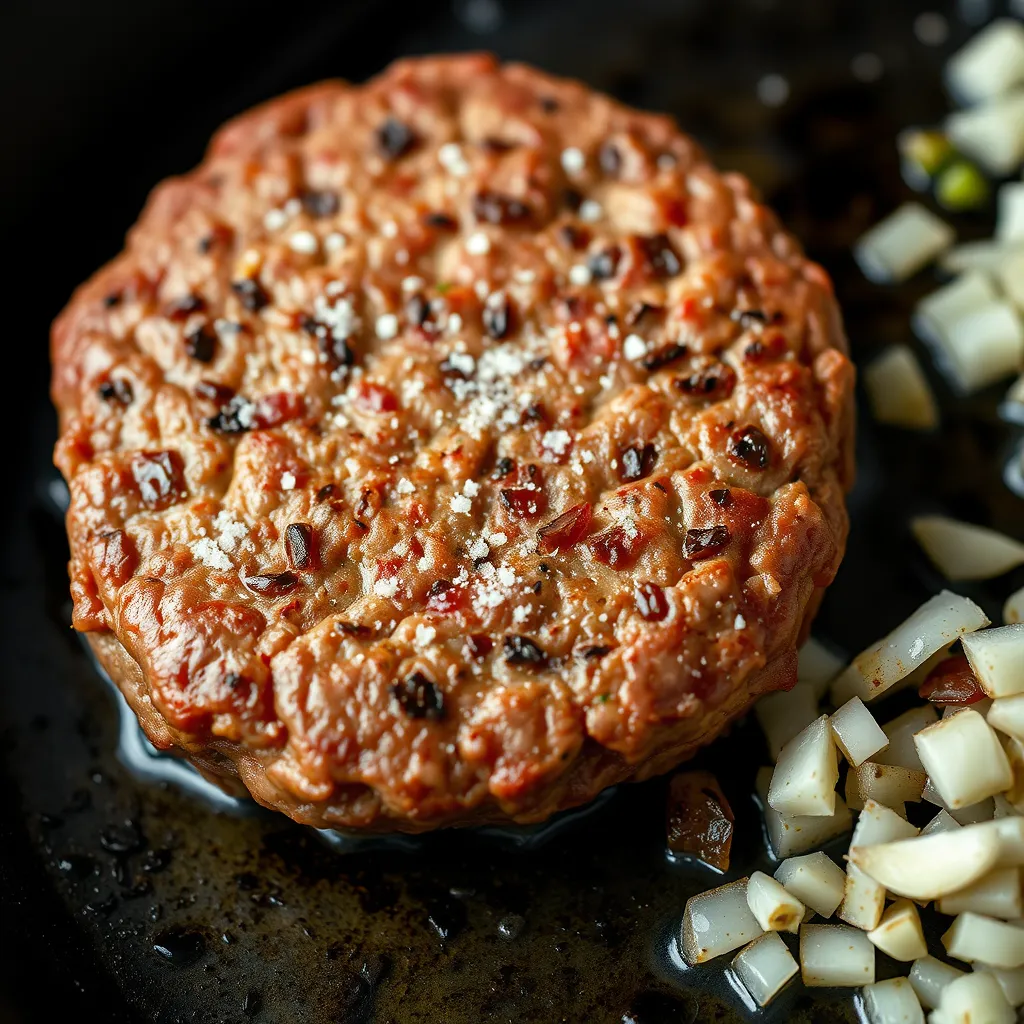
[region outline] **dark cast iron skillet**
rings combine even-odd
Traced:
[[[196,164],[209,134],[228,116],[288,88],[333,75],[360,80],[401,54],[484,48],[570,76],[643,107],[671,112],[706,144],[720,165],[746,171],[836,280],[856,361],[862,365],[889,342],[911,342],[907,311],[936,280],[927,273],[897,289],[870,286],[853,267],[849,246],[860,233],[910,194],[900,180],[893,138],[901,127],[938,121],[946,107],[939,76],[943,60],[974,30],[962,16],[984,16],[984,0],[964,4],[810,0],[460,0],[456,4],[207,2],[17,3],[0,13],[0,117],[8,135],[0,171],[0,211],[9,261],[2,304],[8,363],[0,600],[3,643],[0,880],[0,1021],[49,1022],[73,1013],[108,1022],[621,1022],[734,1021],[749,1012],[716,967],[686,972],[673,942],[685,899],[719,880],[707,868],[668,861],[664,848],[664,779],[618,789],[585,813],[539,833],[465,832],[333,849],[317,834],[272,814],[207,803],[190,791],[188,772],[163,772],[128,727],[124,740],[149,775],[119,759],[119,705],[71,632],[59,485],[49,461],[56,424],[47,400],[46,329],[75,285],[115,252],[155,180]],[[816,633],[851,655],[892,627],[942,584],[910,540],[905,521],[914,512],[937,509],[1024,536],[1024,505],[1000,480],[1015,438],[995,414],[1001,387],[964,402],[933,377],[943,409],[943,430],[925,437],[878,427],[861,414],[850,552],[817,620]],[[745,722],[698,760],[716,771],[739,817],[732,878],[767,865],[752,791],[754,770],[767,759],[757,728]],[[850,993],[796,987],[783,994],[761,1020],[830,1022],[852,1019]],[[950,39],[931,48],[914,37],[914,17],[928,8],[949,17]],[[997,617],[1003,597],[1024,581],[1017,575],[962,589]],[[758,100],[757,83],[770,73],[784,76],[790,91],[779,107]],[[956,221],[964,238],[992,231],[990,211]],[[896,965],[879,955],[879,977],[896,973]]]

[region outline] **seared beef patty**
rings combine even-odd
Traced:
[[[325,83],[265,105],[223,128],[197,171],[158,186],[122,254],[81,288],[53,328],[53,395],[62,417],[56,460],[69,484],[74,616],[158,747],[179,747],[222,784],[316,826],[414,830],[478,821],[537,821],[614,783],[667,770],[712,739],[760,693],[792,684],[797,646],[845,548],[844,492],[851,480],[852,372],[831,285],[738,175],[719,174],[669,118],[635,112],[579,85],[479,55],[402,61],[365,86]]]

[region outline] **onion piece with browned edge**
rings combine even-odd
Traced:
[[[865,986],[861,994],[862,1003],[868,1024],[924,1024],[924,1015],[918,998],[908,979],[897,977]]]
[[[849,668],[832,684],[832,702],[839,706],[855,695],[866,701],[874,699],[905,677],[943,647],[953,642],[963,635],[988,625],[989,621],[982,609],[968,599],[944,590],[930,599],[893,631],[857,656]]]
[[[827,715],[822,715],[786,744],[780,753],[772,779],[767,798],[768,804],[782,815],[831,816],[835,810],[835,787],[838,780],[838,766],[837,753]]]
[[[836,744],[848,762],[855,768],[883,749],[888,743],[887,737],[874,718],[859,697],[853,697],[830,716],[830,724]]]
[[[681,928],[681,948],[686,961],[691,965],[702,963],[740,947],[761,935],[763,931],[749,908],[746,897],[748,878],[744,877],[734,882],[691,897],[686,903]]]
[[[918,909],[910,900],[904,898],[897,900],[886,909],[878,926],[867,933],[869,940],[878,948],[895,960],[907,962],[927,955],[927,946],[924,936]]]
[[[837,986],[852,987],[873,983],[875,978],[875,955],[874,948],[863,931],[843,925],[827,924],[808,924],[800,928],[800,960],[803,983],[808,987]]]
[[[762,929],[766,931],[787,931],[796,933],[805,915],[806,909],[802,902],[771,876],[756,870],[750,877],[747,890],[747,900],[750,908]]]
[[[823,852],[819,851],[810,854],[789,858],[780,864],[773,877],[812,911],[825,918],[831,917],[842,901],[846,876],[842,869]]]
[[[965,653],[981,686],[990,697],[999,698],[1024,693],[1024,624],[1013,624],[982,631],[963,638],[962,642]]]
[[[847,772],[845,794],[848,805],[855,810],[861,809],[869,801],[873,800],[904,816],[903,805],[907,802],[920,802],[927,778],[925,772],[894,765],[889,765],[868,761]]]
[[[1024,966],[1024,928],[971,912],[960,913],[943,937],[942,941],[948,955],[956,959],[971,962],[977,961],[994,967],[1012,969]]]
[[[965,580],[989,579],[1000,575],[1024,563],[1024,544],[991,529],[937,515],[917,517],[911,520],[911,528],[916,539],[930,559],[949,580]]]
[[[1021,917],[1024,913],[1024,900],[1022,894],[1020,869],[1014,867],[995,869],[973,884],[941,898],[938,903],[939,912],[953,916],[966,912],[972,912],[998,918],[1009,919]]]
[[[1004,605],[1003,612],[1003,619],[1005,624],[1012,624],[1024,622],[1024,587],[1010,595]]]
[[[1016,1016],[994,976],[984,973],[972,973],[953,980],[942,991],[938,1009],[932,1016],[935,1024],[1014,1024]]]

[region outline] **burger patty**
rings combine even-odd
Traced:
[[[845,548],[844,494],[852,479],[852,370],[831,285],[739,175],[718,173],[669,118],[636,112],[573,82],[473,55],[400,61],[368,85],[320,84],[264,105],[223,127],[196,171],[158,185],[120,255],[79,290],[52,328],[53,396],[61,415],[56,460],[70,487],[69,529],[74,617],[158,748],[181,748],[211,779],[314,826],[409,831],[485,821],[534,822],[618,782],[664,772],[708,742],[761,693],[793,684],[797,646]]]

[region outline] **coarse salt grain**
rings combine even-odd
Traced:
[[[601,219],[604,214],[604,210],[600,203],[591,199],[587,199],[581,203],[578,211],[580,219],[585,222],[593,223]]]
[[[376,595],[387,598],[393,598],[396,594],[399,588],[399,582],[397,578],[390,578],[388,579],[378,579],[373,585],[373,591]]]
[[[497,571],[497,577],[500,583],[507,587],[511,587],[516,581],[516,577],[514,571],[510,568],[506,566],[500,566]]]
[[[480,484],[474,480],[468,479],[464,482],[463,491],[464,494],[470,497],[474,497],[480,492]]]
[[[293,490],[296,486],[296,475],[288,470],[282,473],[280,480],[280,485],[282,490],[287,491]]]
[[[275,208],[268,211],[264,216],[263,221],[265,229],[269,231],[279,231],[288,221],[288,217],[283,210]]]
[[[630,334],[625,339],[623,343],[623,353],[626,358],[630,360],[636,360],[642,358],[647,352],[647,344],[638,334]]]
[[[292,197],[285,202],[283,209],[286,215],[290,218],[298,216],[302,208],[302,203],[298,198]]]
[[[415,486],[406,478],[402,478],[398,480],[396,487],[397,493],[404,495],[412,493],[415,491]]]
[[[319,243],[317,236],[308,230],[294,232],[289,239],[289,245],[292,250],[298,253],[307,254],[314,254],[318,251]]]
[[[324,247],[330,253],[336,252],[344,249],[347,244],[347,238],[342,234],[338,232],[331,232],[324,238]]]
[[[231,561],[220,547],[209,538],[203,537],[190,543],[189,547],[195,557],[208,567],[225,571],[232,568]]]
[[[397,237],[399,229],[397,224],[394,220],[384,222],[381,226],[381,232],[384,237],[391,239]]]
[[[584,264],[576,264],[569,271],[569,279],[572,284],[583,286],[589,284],[592,278],[592,273],[588,266]]]
[[[576,175],[580,173],[585,169],[586,163],[585,157],[582,151],[576,147],[568,147],[561,152],[561,164],[565,172],[570,175]]]
[[[471,235],[466,239],[465,246],[466,252],[472,255],[482,255],[488,253],[491,247],[490,239],[486,233],[482,231],[477,231]]]
[[[737,631],[746,628],[747,623],[743,615],[738,613],[735,618],[734,623],[734,627]]]
[[[386,313],[378,317],[376,323],[376,336],[382,340],[389,340],[393,338],[397,335],[399,325],[397,316],[392,313]]]
[[[441,146],[438,151],[438,159],[442,166],[450,173],[458,177],[466,176],[470,170],[470,166],[461,148],[457,143],[451,142]]]
[[[429,645],[435,638],[437,634],[436,630],[433,626],[422,624],[418,624],[416,628],[414,642],[416,646],[421,647]]]
[[[450,501],[450,507],[455,513],[469,514],[472,508],[472,501],[467,497],[460,495],[454,495]]]
[[[550,430],[545,433],[542,438],[542,446],[546,449],[558,455],[564,454],[571,442],[571,435],[565,430],[557,429],[559,430]]]
[[[487,541],[480,537],[474,539],[469,548],[469,553],[472,558],[477,559],[486,558],[490,551]]]

